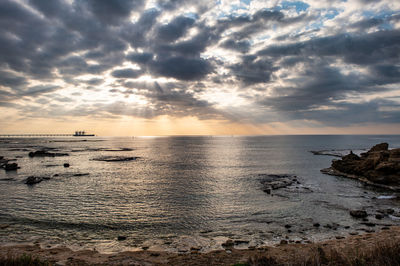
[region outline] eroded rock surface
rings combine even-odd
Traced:
[[[348,177],[358,179],[367,183],[372,184],[379,185],[383,187],[392,188],[396,190],[400,189],[400,148],[390,150],[388,149],[389,145],[386,143],[382,143],[374,146],[367,152],[363,153],[359,156],[351,152],[351,153],[345,156],[340,160],[334,160],[330,168],[320,170],[324,173]]]

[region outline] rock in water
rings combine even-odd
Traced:
[[[94,158],[91,160],[97,161],[114,162],[132,161],[133,161],[139,158],[140,157],[135,157],[117,156],[102,156],[100,157]]]
[[[43,180],[43,178],[41,177],[29,176],[26,180],[25,184],[30,185],[36,184],[42,182]]]
[[[56,153],[48,152],[44,150],[38,150],[40,151],[29,152],[29,157],[52,157],[65,156],[69,156],[69,154],[67,153]]]
[[[350,215],[356,218],[364,218],[368,216],[367,212],[363,210],[351,210],[350,213]]]
[[[384,187],[400,189],[400,148],[396,149],[388,150],[388,143],[382,143],[374,146],[367,152],[361,154],[361,156],[351,153],[345,156],[340,160],[334,160],[332,163],[331,168],[320,170],[323,172],[329,174],[343,176],[358,179],[369,184],[382,185]]]
[[[271,194],[271,190],[277,190],[275,189],[285,188],[291,185],[296,182],[297,182],[297,177],[295,176],[289,175],[283,174],[285,175],[265,174],[259,174],[260,181],[263,186],[263,191],[267,193],[267,194]]]
[[[6,163],[4,167],[4,168],[6,171],[10,171],[17,170],[19,168],[17,163],[9,163],[11,164]]]

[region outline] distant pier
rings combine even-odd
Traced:
[[[73,134],[0,134],[0,138],[7,137],[66,137],[73,136]]]

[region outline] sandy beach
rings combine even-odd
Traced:
[[[358,256],[372,256],[388,247],[399,247],[400,239],[400,227],[394,226],[378,232],[351,236],[340,239],[334,239],[317,243],[300,244],[294,243],[284,243],[274,246],[266,246],[255,249],[250,249],[240,250],[232,248],[203,253],[193,250],[189,253],[176,253],[148,251],[123,252],[112,254],[102,254],[96,251],[92,250],[73,251],[66,247],[46,248],[42,248],[38,245],[13,245],[1,246],[0,251],[0,257],[3,258],[19,257],[25,254],[56,265],[233,265],[239,263],[256,264],[261,264],[264,262],[291,265],[303,262],[324,264],[333,259],[337,260],[339,258],[344,264],[347,259],[351,260],[355,258],[355,253]]]

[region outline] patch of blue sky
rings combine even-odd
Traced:
[[[303,11],[306,11],[310,6],[310,5],[301,1],[284,1],[280,3],[282,4],[281,5],[282,9],[286,9],[295,8],[296,12],[299,13]]]
[[[309,24],[305,27],[305,29],[306,31],[310,30],[321,29],[323,26],[323,21],[316,21],[316,22]]]
[[[380,30],[393,30],[394,28],[395,27],[391,24],[387,22],[386,22],[382,24],[378,27]]]
[[[242,3],[246,5],[250,5],[251,1],[252,0],[240,0],[240,3]]]
[[[270,35],[262,35],[264,36],[260,36],[254,39],[257,41],[263,41],[267,40],[271,38]],[[252,44],[254,44],[254,41],[252,40],[249,42]]]
[[[193,18],[191,19],[197,20],[199,17],[197,13],[192,12],[189,12],[182,14],[186,17]]]
[[[230,12],[233,13],[234,13],[239,10],[248,10],[248,7],[244,5],[232,5],[231,8]]]
[[[329,9],[324,16],[327,19],[331,19],[335,18],[338,14],[339,16],[339,11],[336,9]]]

